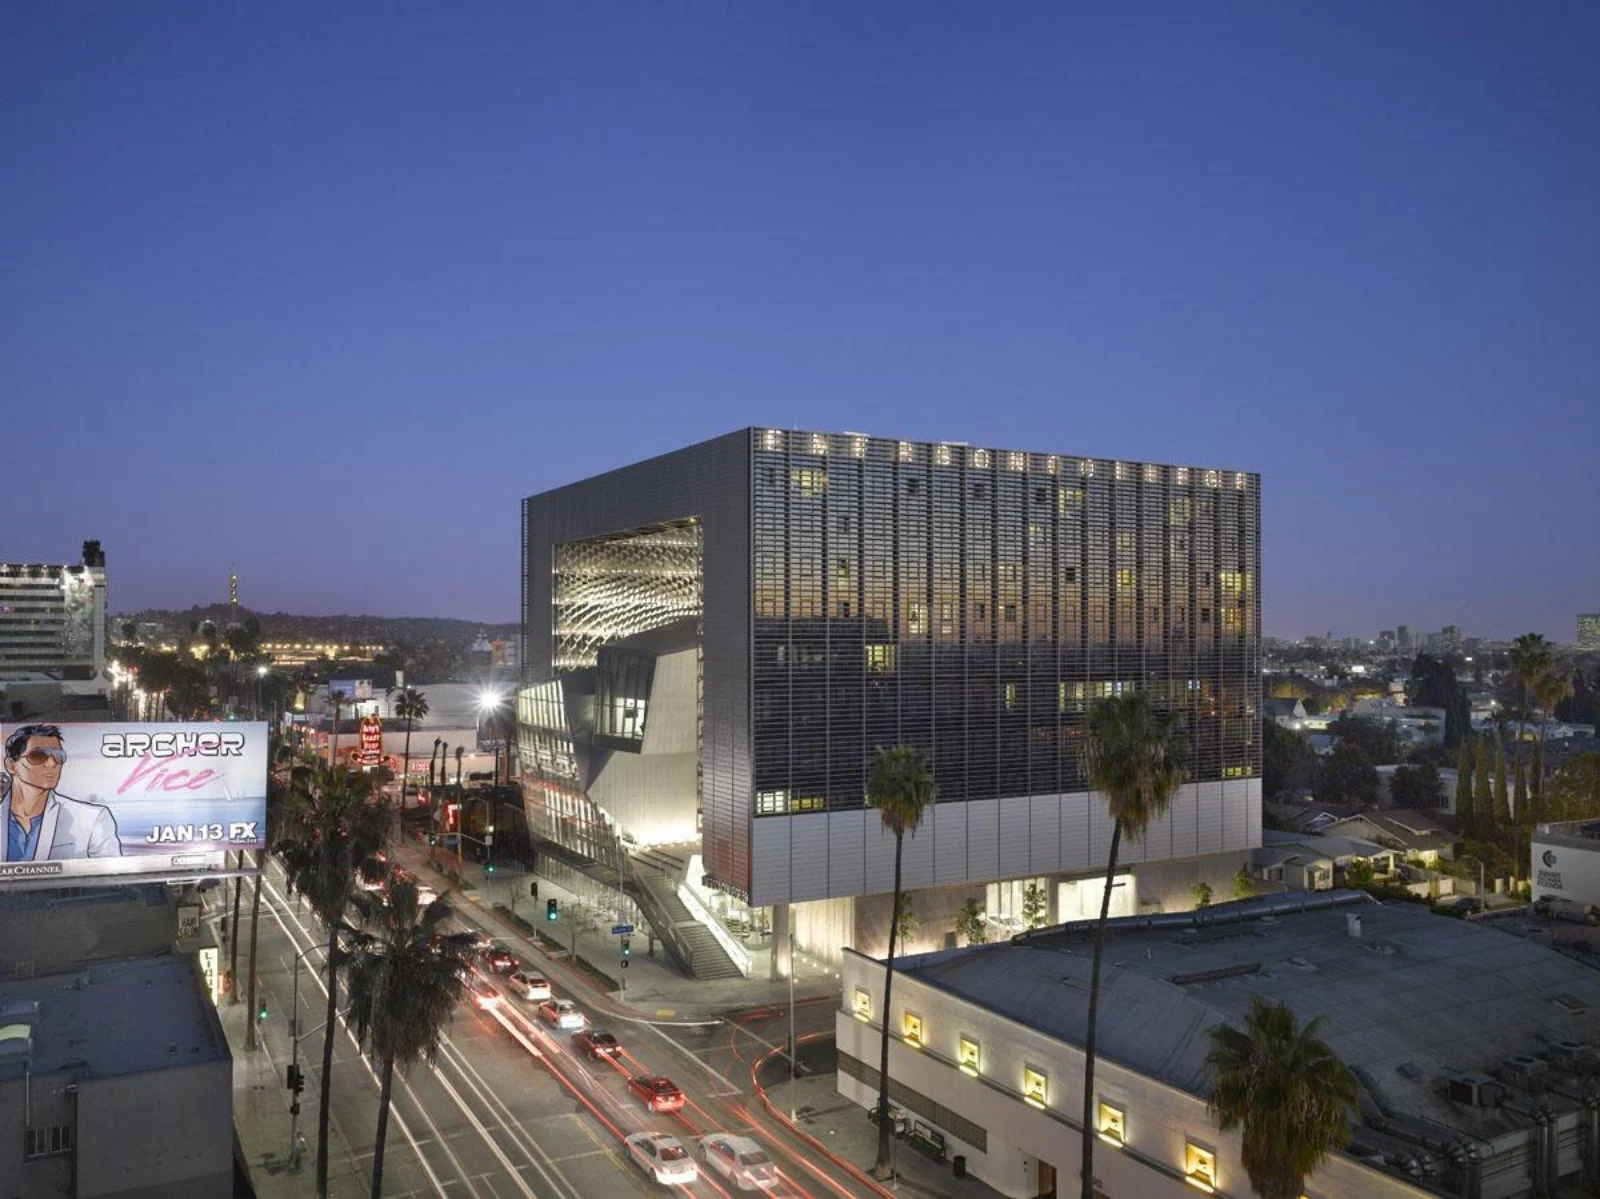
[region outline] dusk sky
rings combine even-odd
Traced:
[[[114,611],[220,601],[234,570],[255,609],[516,619],[520,497],[744,425],[771,425],[1256,470],[1263,480],[1265,631],[1370,636],[1397,623],[1503,637],[1531,629],[1570,643],[1575,613],[1600,607],[1600,4],[1576,3],[948,4],[185,4],[12,2],[0,10],[0,374],[6,445],[4,561],[74,561],[84,537],[104,542]]]

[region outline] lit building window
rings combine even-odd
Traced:
[[[791,488],[807,496],[821,495],[826,489],[827,476],[825,470],[810,468],[797,468],[791,471]]]
[[[1007,459],[1008,467],[1011,471],[1024,471],[1026,463],[1025,455],[1019,452],[1010,452]]]
[[[925,1044],[924,1035],[924,1023],[921,1016],[910,1012],[905,1012],[902,1019],[903,1027],[903,1037],[906,1042],[915,1047],[920,1047]]]
[[[793,811],[798,813],[809,812],[818,812],[826,810],[826,799],[822,796],[797,796],[793,802]]]
[[[1108,1143],[1119,1147],[1126,1143],[1125,1111],[1107,1103],[1101,1102],[1098,1108],[1097,1128],[1100,1138]]]
[[[852,438],[851,447],[852,456],[859,459],[864,457],[866,445],[866,437],[857,436]]]
[[[1048,1078],[1047,1073],[1026,1065],[1023,1070],[1023,1098],[1028,1104],[1042,1110],[1048,1105]]]
[[[958,1046],[958,1065],[962,1072],[974,1077],[978,1076],[981,1066],[981,1049],[977,1041],[963,1035],[959,1037]]]
[[[1219,471],[1215,470],[1207,470],[1205,473],[1205,487],[1212,489],[1217,489],[1221,487],[1221,476]]]
[[[1176,480],[1179,485],[1188,485],[1189,481],[1189,468],[1179,467],[1176,472]]]
[[[1015,710],[1018,700],[1018,685],[1014,682],[1008,682],[1004,684],[1004,704],[1007,711]]]
[[[947,466],[951,465],[952,459],[952,453],[951,448],[947,445],[938,445],[935,451],[935,461],[938,466]]]
[[[1047,458],[1047,470],[1049,474],[1054,475],[1059,474],[1060,458],[1056,455],[1052,455]]]
[[[1118,481],[1124,481],[1127,477],[1127,466],[1125,462],[1117,461],[1114,466],[1114,478]]]
[[[763,431],[762,440],[762,449],[769,451],[778,451],[783,449],[783,436],[781,431],[770,429]]]
[[[786,790],[781,789],[758,792],[756,796],[757,804],[757,813],[762,814],[777,814],[786,812],[788,808],[788,795]]]
[[[1082,477],[1093,477],[1095,473],[1095,463],[1089,459],[1080,460],[1079,467],[1079,472]]]
[[[971,464],[978,469],[987,469],[989,466],[989,454],[987,450],[981,449],[973,451],[971,459]]]
[[[898,445],[898,459],[900,462],[907,463],[914,461],[914,448],[911,442],[901,441]]]
[[[1207,1193],[1213,1193],[1217,1185],[1215,1159],[1214,1152],[1191,1142],[1186,1142],[1184,1171],[1186,1180],[1193,1186]]]
[[[1145,483],[1156,483],[1160,481],[1160,467],[1146,464],[1143,469],[1143,478]]]
[[[867,1022],[872,1021],[873,1008],[871,996],[864,988],[856,987],[853,994],[853,1014],[860,1020]]]
[[[879,673],[893,672],[896,668],[897,646],[893,644],[870,644],[865,647],[867,668],[870,672]]]
[[[810,441],[811,453],[815,455],[826,455],[828,452],[828,442],[826,436],[816,434],[812,434]]]

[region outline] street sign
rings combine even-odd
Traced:
[[[635,931],[633,924],[627,923],[618,923],[613,925],[611,932],[615,935],[625,935],[630,934]]]

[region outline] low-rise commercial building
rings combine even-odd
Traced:
[[[1600,1103],[1590,1083],[1600,1068],[1600,974],[1539,944],[1408,904],[1379,905],[1357,892],[1261,898],[1197,911],[1113,921],[1108,929],[1098,1032],[1095,1174],[1110,1195],[1251,1194],[1237,1132],[1222,1134],[1206,1110],[1209,1084],[1202,1064],[1218,1024],[1241,1024],[1256,995],[1288,1005],[1301,1022],[1323,1017],[1321,1036],[1359,1079],[1360,1111],[1348,1149],[1334,1154],[1306,1183],[1310,1198],[1452,1195],[1502,1199],[1591,1188],[1600,1168]],[[926,955],[897,963],[892,1009],[882,1013],[883,964],[847,953],[837,1025],[839,1092],[866,1108],[876,1103],[881,1020],[890,1028],[890,1097],[912,1140],[950,1157],[1008,1197],[1075,1192],[1093,924],[1086,922],[1027,934],[1009,943]]]
[[[0,982],[0,1174],[7,1195],[23,1199],[55,1199],[63,1195],[128,1199],[222,1198],[232,1194],[232,1058],[194,956],[168,955],[91,964],[76,972]]]

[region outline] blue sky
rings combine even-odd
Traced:
[[[106,543],[116,609],[221,600],[230,569],[255,608],[515,618],[520,496],[745,424],[793,426],[1252,469],[1263,473],[1267,631],[1369,634],[1398,623],[1506,636],[1532,628],[1570,642],[1575,611],[1600,609],[1600,136],[1600,7],[1589,4],[1432,4],[946,4],[6,5],[0,16],[0,387],[8,420],[6,559],[70,560],[85,536]]]

